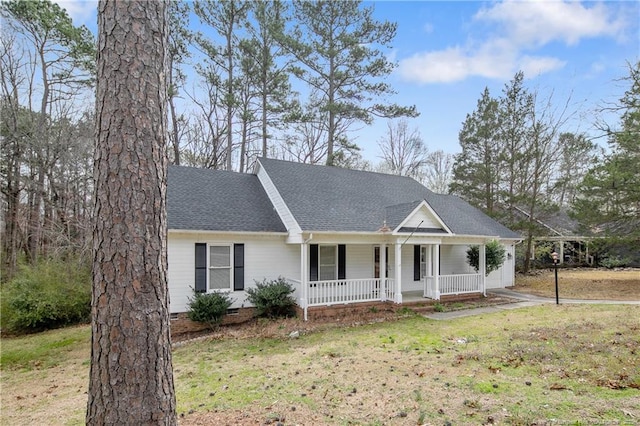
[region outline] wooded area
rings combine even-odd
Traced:
[[[413,176],[435,191],[456,193],[525,236],[527,252],[532,252],[531,240],[541,231],[540,222],[560,211],[572,211],[586,233],[638,237],[639,123],[639,63],[629,63],[628,91],[616,106],[605,106],[620,117],[619,123],[598,124],[610,143],[606,152],[587,135],[568,128],[569,117],[575,117],[571,102],[526,87],[524,74],[518,72],[498,96],[486,90],[480,96],[476,110],[469,113],[458,135],[462,152],[456,156],[440,151],[430,152],[419,132],[412,127],[411,118],[418,114],[414,107],[387,103],[394,91],[384,80],[396,67],[382,51],[393,46],[396,24],[372,18],[372,7],[358,2],[289,2],[196,1],[192,3],[169,2],[169,40],[167,65],[168,129],[167,155],[172,163],[247,172],[258,156],[373,170]],[[75,26],[65,11],[47,0],[2,2],[3,27],[0,48],[2,139],[0,182],[2,193],[2,281],[11,281],[19,264],[32,265],[50,258],[87,265],[92,238],[94,105],[96,40],[87,27]],[[383,158],[379,165],[364,161],[349,131],[378,117],[390,117],[388,131],[378,141]]]

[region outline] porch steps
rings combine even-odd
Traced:
[[[462,302],[480,299],[486,299],[481,295],[475,293],[472,294],[448,295],[442,296],[440,300],[434,300],[426,298],[421,298],[417,300],[406,300],[400,305],[396,305],[396,311],[405,308],[410,309],[418,314],[432,314],[435,310],[435,304],[440,304],[438,305],[454,302]]]

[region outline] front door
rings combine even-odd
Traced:
[[[374,246],[374,278],[380,278],[380,246]],[[390,263],[389,252],[389,247],[385,245],[385,250],[386,266],[385,270],[386,272],[385,277],[389,277],[389,267]]]

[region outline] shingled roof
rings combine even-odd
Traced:
[[[286,232],[284,225],[275,211],[256,175],[180,166],[169,166],[168,171],[167,208],[169,229],[180,230],[233,231],[240,232]]]
[[[410,213],[423,199],[428,204],[455,235],[478,235],[520,239],[519,235],[505,227],[466,202],[456,196],[435,194],[412,178],[326,166],[313,165],[261,158],[259,162],[274,184],[303,231],[366,232],[376,232],[383,224],[386,219],[389,228],[395,228],[403,218],[400,212]]]
[[[518,235],[459,198],[454,196],[435,194],[411,178],[325,166],[303,164],[271,159],[259,159],[260,163],[270,178],[303,231],[362,232],[377,232],[385,222],[393,230],[424,200],[455,235],[480,235],[519,239]],[[283,232],[287,231],[256,175],[180,166],[170,166],[168,170],[168,228],[174,230],[191,230],[241,232]],[[433,228],[433,233],[444,232]]]

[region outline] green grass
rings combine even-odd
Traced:
[[[86,326],[76,326],[13,338],[2,338],[0,356],[0,369],[19,369],[48,368],[59,365],[69,358],[70,354],[77,351],[85,351],[89,347],[90,333],[90,328]]]

